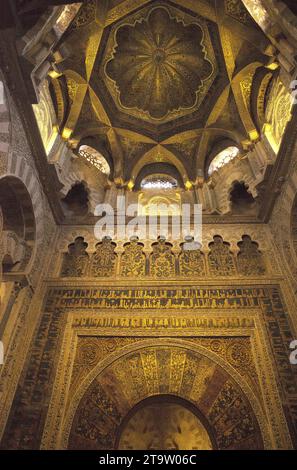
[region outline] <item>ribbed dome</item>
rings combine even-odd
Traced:
[[[205,49],[203,47],[203,32],[197,23],[186,25],[181,21],[171,17],[167,9],[159,7],[151,10],[147,17],[133,26],[129,25],[124,25],[119,28],[116,35],[116,46],[113,58],[107,63],[106,70],[108,77],[115,81],[120,93],[120,100],[123,107],[130,108],[137,108],[148,113],[152,119],[163,119],[170,111],[182,109],[192,108],[196,103],[199,90],[203,83],[213,72],[212,64],[206,57]]]

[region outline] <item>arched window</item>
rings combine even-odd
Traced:
[[[240,151],[238,147],[232,146],[226,148],[220,152],[214,157],[209,166],[208,173],[210,177],[214,172],[218,170],[227,164],[239,155]]]
[[[145,177],[142,181],[140,185],[141,189],[150,190],[159,190],[163,191],[175,189],[178,187],[178,183],[176,179],[168,175],[156,174]]]
[[[78,152],[80,156],[84,158],[90,163],[94,166],[105,175],[110,175],[110,167],[107,161],[103,155],[95,149],[87,145],[81,145]]]

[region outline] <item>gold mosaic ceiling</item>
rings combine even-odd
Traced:
[[[176,118],[197,108],[205,96],[215,77],[215,59],[210,40],[207,34],[207,28],[203,30],[199,23],[191,23],[192,18],[188,16],[182,22],[177,15],[172,16],[167,8],[157,7],[148,11],[148,15],[139,21],[121,26],[112,37],[112,57],[106,64],[105,69],[111,92],[120,108],[125,111],[146,120],[154,120],[165,121]]]
[[[272,60],[267,54],[268,42],[240,0],[174,0],[170,1],[128,0],[91,0],[83,5],[58,44],[53,65],[54,73],[50,73],[60,122],[60,132],[73,148],[91,138],[96,148],[112,162],[114,179],[119,182],[135,181],[137,174],[144,165],[155,162],[171,164],[177,168],[183,180],[194,181],[205,172],[205,164],[214,146],[223,139],[227,139],[230,145],[247,145],[259,136],[251,107],[251,100],[253,81],[256,70],[264,67]]]

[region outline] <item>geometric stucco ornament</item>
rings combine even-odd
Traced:
[[[121,25],[117,30],[115,36],[115,45],[111,59],[106,64],[105,71],[108,78],[113,81],[118,91],[120,105],[127,109],[136,109],[145,113],[153,120],[161,120],[167,117],[172,111],[187,110],[192,109],[196,105],[205,83],[212,75],[214,70],[212,63],[208,58],[204,31],[197,21],[186,24],[182,19],[171,15],[167,8],[157,7],[150,10],[147,15],[134,23]]]

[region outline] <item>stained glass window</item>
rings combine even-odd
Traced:
[[[156,175],[151,175],[143,179],[141,183],[141,187],[142,189],[163,190],[169,190],[177,188],[178,186],[176,179],[167,175],[154,174]]]
[[[110,168],[108,163],[101,153],[89,146],[85,145],[81,145],[79,149],[79,155],[84,158],[90,163],[103,173],[107,175],[111,174],[110,173]]]
[[[212,161],[211,162],[208,172],[209,176],[210,176],[216,171],[221,168],[228,163],[238,156],[240,152],[238,148],[234,146],[230,146],[225,149],[216,155]]]

